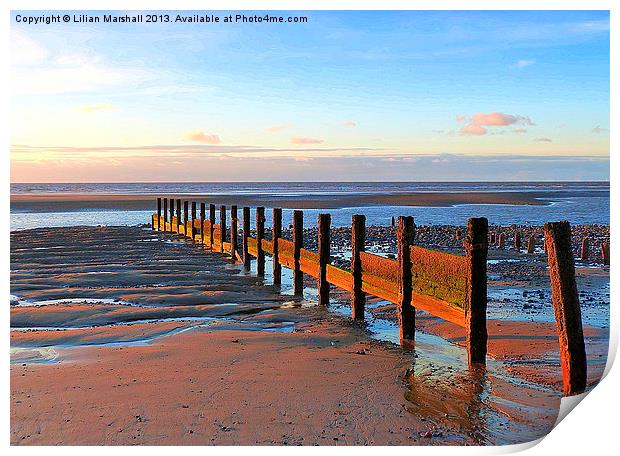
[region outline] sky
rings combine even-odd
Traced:
[[[268,12],[272,15],[308,17],[307,23],[112,24],[96,23],[25,24],[16,17],[52,15],[48,12],[16,12],[12,14],[11,182],[269,181],[376,180],[400,181],[609,180],[609,14],[603,11],[447,12],[376,12],[348,11]],[[172,21],[195,12],[168,12]],[[236,12],[216,12],[220,18]],[[100,17],[110,12],[87,12]],[[247,17],[265,12],[245,12]]]

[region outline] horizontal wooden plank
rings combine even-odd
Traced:
[[[248,236],[247,239],[248,249],[248,253],[253,256],[256,257],[258,253],[257,246],[257,239],[253,237]]]
[[[300,251],[300,267],[301,271],[318,279],[320,272],[320,256],[316,253],[302,248]]]
[[[293,242],[284,239],[278,238],[278,256],[280,264],[281,264],[291,269],[294,269],[294,246]]]
[[[263,251],[268,254],[273,255],[273,242],[269,240],[264,239],[263,238],[261,243]]]
[[[386,258],[378,255],[365,252],[360,252],[360,257],[362,269],[362,272],[367,272],[376,276],[381,277],[396,284],[398,283],[399,277],[399,264],[397,260]]]
[[[199,229],[201,229],[201,220],[199,219],[194,219],[193,222],[193,227]]]
[[[412,266],[413,291],[421,295],[427,295],[449,303],[460,308],[464,308],[465,298],[467,265],[465,257],[448,253],[424,248],[417,246],[411,246],[410,255]]]
[[[345,290],[349,291],[353,291],[353,277],[351,272],[342,269],[332,265],[328,264],[326,271],[326,277],[328,282]]]
[[[223,244],[224,248],[224,252],[232,253],[232,244],[229,242],[224,242]]]
[[[462,309],[431,296],[413,293],[412,300],[412,304],[415,308],[423,310],[442,319],[453,323],[461,327],[466,327],[465,318],[465,311]]]

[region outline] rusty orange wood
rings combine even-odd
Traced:
[[[273,243],[271,240],[263,239],[262,238],[262,243],[261,241],[263,251],[268,254],[271,255],[273,255]]]
[[[315,278],[319,278],[320,268],[320,259],[318,253],[313,252],[302,248],[300,251],[300,267],[301,271]]]
[[[257,251],[257,242],[256,238],[249,236],[248,235],[246,239],[247,245],[247,251],[249,255],[256,257],[258,252]]]
[[[341,288],[347,291],[353,291],[353,277],[351,272],[337,267],[333,265],[328,264],[326,268],[326,275],[327,281],[331,284]]]

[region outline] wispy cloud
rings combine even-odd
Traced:
[[[525,125],[530,126],[534,124],[530,118],[526,116],[506,114],[501,112],[493,112],[491,113],[475,113],[472,117],[460,116],[462,115],[457,116],[457,120],[460,121],[468,120],[468,124],[463,127],[460,132],[464,135],[473,135],[480,136],[488,133],[488,127],[519,125]]]
[[[349,120],[342,122],[341,125],[342,126],[349,128],[353,128],[357,126],[357,124],[356,122],[351,120]]]
[[[306,137],[292,137],[289,141],[293,144],[303,145],[310,144],[320,144],[324,142],[324,140],[323,139],[319,139]]]
[[[274,125],[269,127],[265,129],[267,132],[274,133],[282,131],[287,129],[291,126],[287,124],[277,124],[279,125]]]
[[[541,137],[533,139],[534,142],[543,142],[550,143],[554,141],[550,138],[546,137]]]
[[[598,134],[603,133],[605,133],[609,131],[607,128],[603,128],[599,126],[597,126],[592,129],[592,133]]]
[[[515,65],[518,68],[524,68],[535,64],[537,62],[534,60],[518,60]]]
[[[220,144],[221,142],[219,135],[213,134],[207,134],[202,131],[195,131],[189,133],[185,135],[185,139],[189,141],[205,144],[214,145]]]

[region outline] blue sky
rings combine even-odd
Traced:
[[[609,171],[609,19],[607,12],[329,12],[273,12],[269,14],[308,16],[307,24],[77,24],[27,25],[15,22],[18,14],[36,16],[37,12],[14,12],[12,26],[12,181],[209,180],[275,180],[274,167],[281,171],[282,180],[360,179],[419,180],[608,179]],[[365,165],[348,174],[347,168],[361,162]]]

